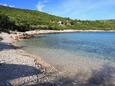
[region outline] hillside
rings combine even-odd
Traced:
[[[65,18],[57,16],[52,15],[45,13],[33,10],[22,9],[6,7],[4,6],[0,6],[0,29],[1,31],[5,30],[3,31],[11,30],[24,31],[38,29],[51,29],[55,30],[70,29],[86,30],[90,29],[95,30],[115,30],[115,20],[106,20],[90,21],[74,20],[73,20],[69,18]]]

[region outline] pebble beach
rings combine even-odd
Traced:
[[[21,49],[21,47],[17,46],[14,45],[15,40],[12,39],[10,35],[10,34],[5,33],[1,33],[0,36],[3,39],[0,42],[0,86],[19,86],[32,85],[37,84],[42,86],[43,85],[45,86],[44,83],[47,82],[51,83],[56,77],[57,72],[55,68],[51,67],[50,65],[46,63],[38,56],[37,57],[29,54]]]

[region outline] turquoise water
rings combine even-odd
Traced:
[[[99,62],[99,61],[104,60],[102,61],[108,60],[106,61],[114,62],[115,60],[115,33],[113,32],[79,32],[75,33],[70,33],[52,34],[43,34],[39,36],[36,36],[30,39],[24,40],[18,43],[21,45],[26,47],[23,48],[29,52],[39,55],[49,63],[53,65],[58,65],[59,67],[64,66],[72,65],[72,66],[76,67],[76,66],[78,62],[80,66],[83,63],[85,66],[88,62],[93,64],[92,60],[93,61],[98,61],[94,64],[100,63]],[[89,59],[92,59],[90,62],[89,61]],[[80,64],[78,61],[78,60],[80,61],[81,60]],[[82,62],[84,61],[86,61],[86,62]],[[87,59],[88,61],[85,60]],[[81,59],[82,57],[82,61]],[[96,60],[97,59],[99,60]]]

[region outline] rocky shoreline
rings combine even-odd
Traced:
[[[109,31],[103,30],[73,30],[69,29],[71,30],[36,30],[23,32],[10,32],[12,33],[11,36],[14,40],[28,39],[34,36],[35,35],[41,34],[45,34],[58,33],[62,33],[75,32],[115,32],[115,30],[107,30]]]
[[[53,84],[54,84],[53,81],[54,80],[56,79],[58,75],[58,71],[53,67],[46,63],[38,56],[37,57],[29,54],[22,50],[21,47],[13,45],[15,40],[11,38],[11,34],[3,33],[1,33],[0,36],[1,37],[4,39],[0,41],[0,86],[20,86],[31,85],[29,86],[36,84],[36,85],[45,86],[44,84],[46,83]]]

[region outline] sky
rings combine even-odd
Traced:
[[[0,4],[3,5],[13,7],[25,9],[29,9],[36,10],[49,13],[50,14],[51,14],[64,17],[69,17],[73,19],[91,20],[95,20],[110,19],[115,19],[115,0],[0,0]]]

